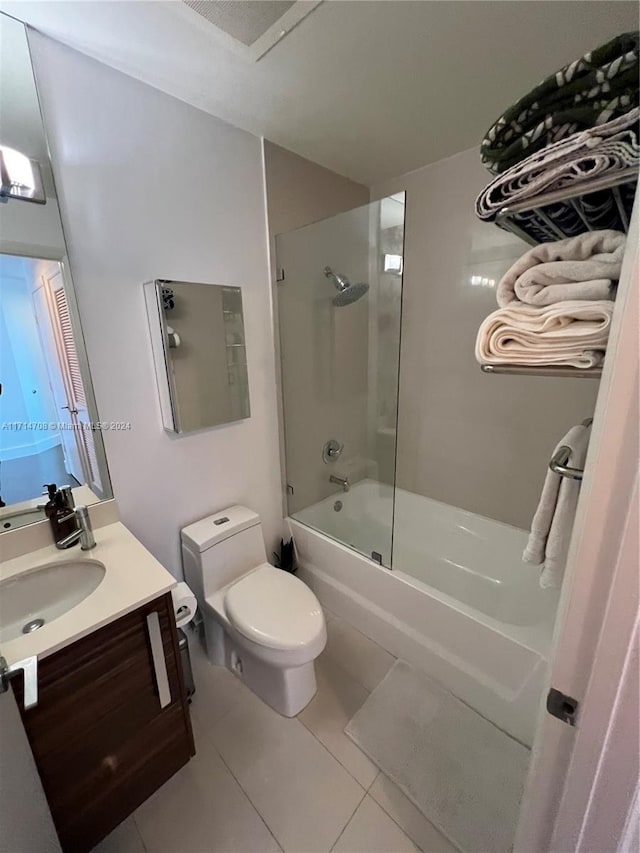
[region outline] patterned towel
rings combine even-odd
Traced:
[[[638,86],[640,32],[634,31],[619,36],[564,67],[543,81],[504,113],[487,132],[481,144],[481,157],[484,164],[494,175],[503,172],[534,152],[575,133],[605,123],[639,105]]]

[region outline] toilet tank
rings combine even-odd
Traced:
[[[184,574],[186,583],[190,586],[200,604],[205,598],[267,560],[260,518],[256,513],[243,506],[235,505],[196,522],[182,529],[181,538]]]

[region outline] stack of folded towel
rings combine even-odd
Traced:
[[[486,318],[480,326],[476,342],[476,358],[481,363],[588,368],[597,366],[602,362],[607,345],[615,295],[615,286],[619,278],[626,239],[623,233],[611,230],[586,233],[554,243],[544,243],[531,249],[515,262],[500,281],[497,290],[498,309]]]
[[[494,221],[505,206],[534,200],[539,195],[560,190],[571,185],[579,196],[582,186],[600,176],[615,174],[640,165],[640,150],[638,128],[640,117],[640,109],[635,108],[623,116],[553,144],[524,159],[505,172],[500,174],[481,192],[476,201],[476,214],[485,221]],[[567,235],[579,234],[585,230],[585,222],[592,228],[622,228],[620,214],[610,190],[584,194],[580,199],[581,211],[577,212],[573,205],[561,202],[544,207],[544,214]],[[515,223],[524,231],[540,241],[557,239],[555,233],[544,219],[532,210],[514,216]],[[630,219],[634,196],[626,184],[621,190],[621,200],[627,219]]]
[[[640,33],[636,31],[623,34],[565,66],[548,77],[504,113],[487,132],[480,147],[483,164],[494,174],[503,173],[529,155],[580,131],[600,125],[639,106],[638,80]]]
[[[485,221],[499,221],[502,208],[530,203],[530,207],[510,216],[511,222],[537,242],[555,241],[560,233],[571,236],[593,229],[626,230],[637,188],[632,172],[640,166],[639,58],[640,54],[640,33],[636,31],[621,35],[556,72],[508,109],[490,128],[481,144],[481,157],[484,164],[496,177],[479,195],[476,202],[476,214]],[[536,203],[536,197],[562,190],[571,187],[572,201],[557,201],[540,208]],[[589,192],[589,183],[604,176],[613,178],[618,185],[616,198],[609,189]]]

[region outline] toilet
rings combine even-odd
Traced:
[[[204,622],[207,656],[211,663],[227,667],[269,705],[284,716],[295,717],[309,702],[316,692],[315,659],[326,645],[326,625],[321,606],[313,592],[300,580],[291,574],[271,566],[267,561],[260,517],[245,507],[236,505],[187,526],[180,532],[185,580],[196,596]]]

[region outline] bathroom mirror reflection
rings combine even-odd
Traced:
[[[20,193],[10,193],[0,206],[0,533],[44,519],[45,485],[72,486],[75,504],[89,504],[112,497],[101,432],[68,262],[58,205],[25,30],[21,23],[4,15],[0,16],[0,144],[26,162],[30,162],[45,199],[35,203],[23,182]]]
[[[250,417],[249,392],[241,289],[236,287],[168,280],[156,280],[145,285],[145,291],[164,429],[179,433],[190,432]]]

